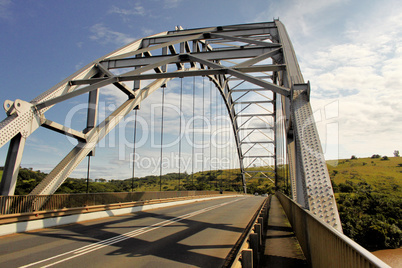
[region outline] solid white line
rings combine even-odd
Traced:
[[[209,207],[173,218],[171,219],[156,223],[152,225],[128,232],[117,236],[84,246],[80,248],[73,250],[42,260],[22,266],[21,268],[29,267],[52,260],[69,254],[73,254],[73,255],[52,263],[45,265],[40,267],[49,267],[57,264],[77,257],[105,247],[137,236],[163,227],[186,219],[209,211],[244,199],[242,198]]]

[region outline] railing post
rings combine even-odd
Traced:
[[[258,223],[259,225],[260,223],[261,229],[261,238],[263,237],[265,228],[264,223],[263,217],[259,217],[257,221]]]
[[[249,243],[251,250],[252,248],[253,256],[253,263],[254,267],[257,267],[258,265],[258,261],[259,243],[260,243],[259,238],[259,234],[255,233],[251,233],[249,237]]]
[[[257,223],[256,225],[255,223],[254,230],[255,232],[258,236],[258,243],[259,249],[262,245],[262,228],[261,224]]]
[[[244,249],[241,254],[241,262],[242,268],[253,268],[253,251],[250,249]]]

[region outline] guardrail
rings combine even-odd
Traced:
[[[285,212],[292,226],[294,232],[301,246],[305,256],[312,267],[390,267],[375,256],[348,237],[322,222],[309,211],[305,210],[296,203],[280,192],[277,192],[276,195],[280,201]]]
[[[272,196],[268,196],[263,203],[254,215],[252,219],[249,223],[245,230],[238,240],[226,259],[224,265],[221,267],[243,268],[247,268],[258,267],[261,257],[266,230],[265,229],[267,225],[268,221],[268,213]]]
[[[145,200],[141,201],[123,202],[116,203],[110,204],[98,205],[94,205],[82,207],[68,208],[50,210],[46,210],[31,212],[10,214],[0,215],[0,226],[7,224],[17,223],[38,220],[43,220],[49,218],[55,218],[68,216],[75,215],[80,215],[89,214],[97,212],[110,211],[129,209],[133,209],[136,207],[143,207],[151,205],[155,205],[165,203],[169,203],[188,200],[209,197],[221,197],[228,196],[228,194],[223,195],[219,194],[214,194],[210,195],[197,195],[177,197],[166,198]],[[108,216],[122,214],[119,212],[113,212]],[[126,212],[125,214],[130,212]]]
[[[113,204],[159,199],[196,196],[201,195],[212,195],[219,194],[219,191],[166,191],[164,192],[128,192],[106,193],[73,194],[36,195],[12,196],[0,196],[0,215],[35,212],[38,211],[46,211],[70,208],[76,208],[89,206]],[[223,192],[225,194],[232,192]]]

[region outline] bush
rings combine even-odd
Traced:
[[[352,193],[354,189],[352,185],[344,183],[340,183],[338,186],[339,191],[342,193]]]
[[[354,155],[352,155],[351,158],[353,160],[357,159],[358,158]]]
[[[402,221],[400,220],[402,216],[402,201],[396,197],[379,194],[366,192],[350,194],[346,193],[341,193],[337,198],[338,207],[344,233],[358,243],[368,249],[375,250],[389,248],[400,248],[402,240]],[[359,187],[365,186],[369,188],[370,184],[359,185]]]
[[[382,157],[378,154],[375,154],[370,157],[372,158],[380,158]]]
[[[390,159],[386,156],[383,156],[381,160],[384,161],[384,160],[388,160]]]

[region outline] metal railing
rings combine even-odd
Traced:
[[[328,225],[322,222],[310,212],[304,209],[287,197],[278,191],[276,195],[279,199],[305,255],[312,267],[390,267],[368,251],[346,236]]]
[[[246,228],[228,255],[223,266],[223,268],[229,267],[234,268],[240,268],[259,267],[259,266],[263,252],[264,241],[266,232],[266,226],[268,226],[268,214],[271,200],[272,196],[267,197],[262,204],[256,212]]]
[[[103,193],[77,194],[65,194],[43,195],[30,195],[8,196],[0,196],[0,215],[23,213],[28,213],[38,211],[45,211],[69,208],[75,208],[89,206],[131,202],[158,199],[186,197],[202,195],[210,195],[219,194],[219,191],[166,191],[162,192],[125,192]]]

